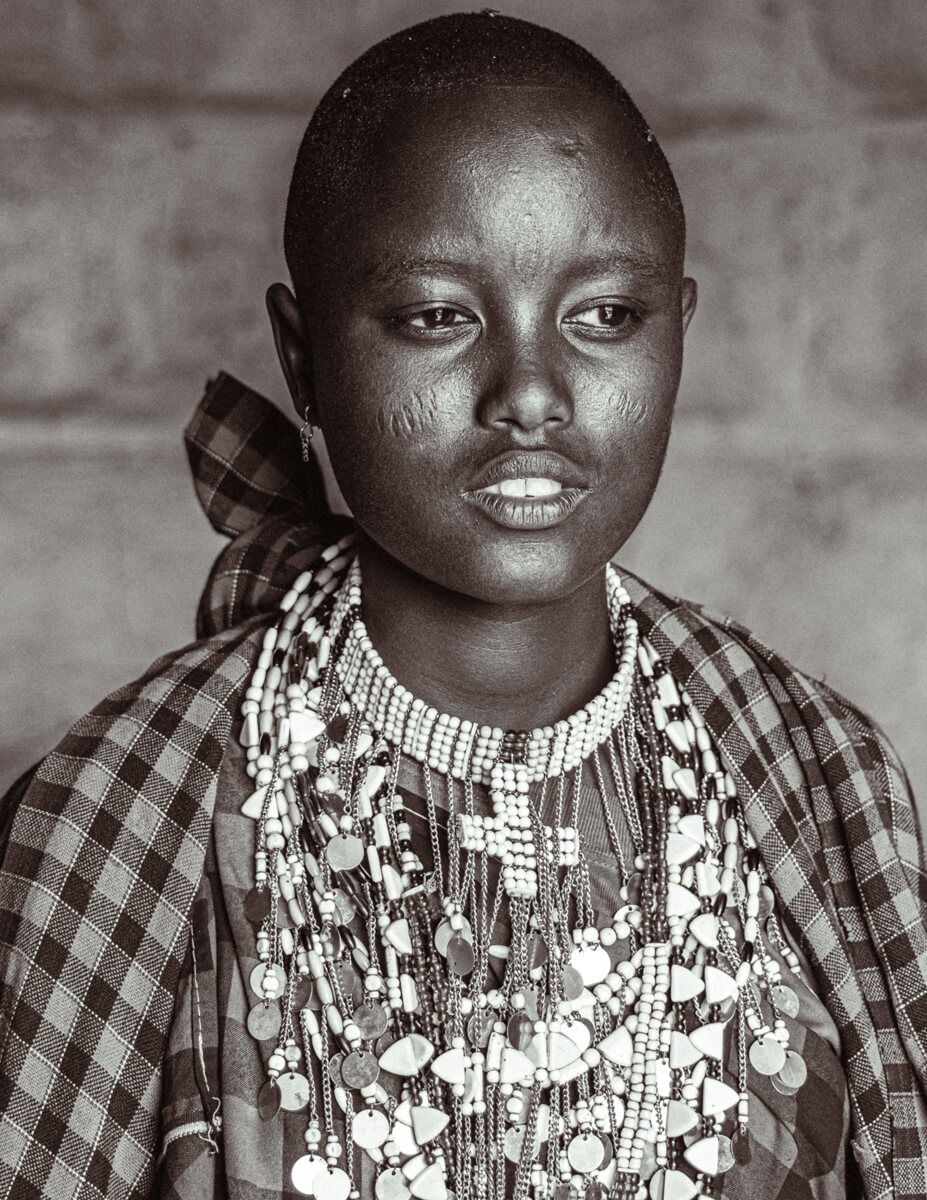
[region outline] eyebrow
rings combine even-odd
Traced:
[[[470,262],[438,257],[432,258],[383,258],[367,267],[364,274],[373,285],[388,286],[412,278],[444,273],[457,276],[470,277],[481,271]],[[633,252],[616,250],[582,259],[568,274],[573,278],[613,273],[631,272],[636,275],[651,278],[663,275],[674,266],[672,257],[662,260]]]

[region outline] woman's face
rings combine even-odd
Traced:
[[[612,107],[594,97],[558,89],[492,88],[468,99],[405,112],[387,127],[362,192],[339,226],[337,252],[326,251],[307,322],[315,401],[336,477],[360,527],[385,554],[441,587],[492,603],[537,603],[563,598],[600,571],[638,524],[652,496],[663,462],[680,371],[683,332],[694,302],[694,284],[682,278],[680,236],[675,224],[652,203],[640,153]]]

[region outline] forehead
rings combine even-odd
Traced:
[[[678,253],[676,223],[658,199],[642,137],[612,98],[572,88],[486,86],[466,96],[446,94],[406,98],[385,112],[358,168],[353,197],[345,209],[333,250],[338,258],[403,250],[403,246],[463,239],[469,243],[485,241],[489,224],[495,237],[524,238],[540,224],[559,229],[562,236],[594,243],[612,238],[643,258],[674,259]]]

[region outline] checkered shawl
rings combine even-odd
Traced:
[[[202,882],[219,776],[233,730],[238,701],[281,593],[318,547],[344,529],[324,508],[319,474],[299,462],[292,427],[270,404],[225,375],[210,386],[186,436],[200,499],[215,526],[236,539],[219,558],[200,606],[197,643],[157,662],[142,678],[108,698],[74,727],[23,788],[14,789],[0,888],[2,1015],[0,1026],[0,1198],[61,1200],[139,1198],[152,1195],[165,1057],[190,938],[191,907]],[[783,910],[814,967],[819,992],[839,1028],[852,1109],[852,1143],[867,1198],[922,1198],[927,1192],[927,938],[924,921],[925,883],[915,811],[905,776],[889,744],[871,722],[831,690],[800,674],[742,628],[627,579],[643,629],[702,711],[731,769]]]

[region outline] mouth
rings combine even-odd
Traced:
[[[560,455],[549,452],[516,452],[501,455],[488,464],[476,482],[477,486],[464,493],[465,499],[479,508],[495,523],[507,528],[522,530],[539,530],[554,527],[568,518],[589,492],[588,484],[578,473],[576,467]]]

